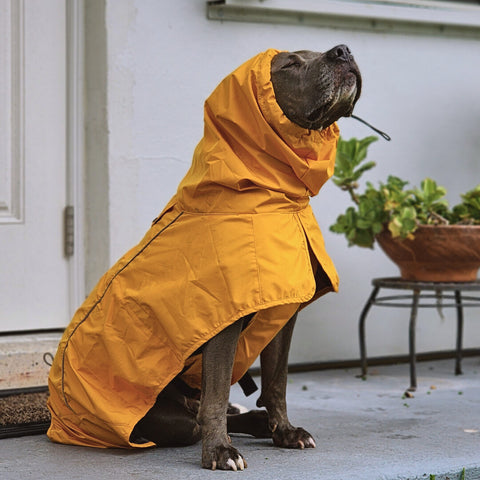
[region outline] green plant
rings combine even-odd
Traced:
[[[480,185],[477,185],[475,188],[467,192],[461,196],[463,202],[452,209],[453,216],[456,223],[480,223]]]
[[[379,138],[370,136],[363,139],[353,138],[349,140],[339,139],[333,182],[343,190],[348,192],[353,203],[344,213],[338,216],[336,222],[330,227],[331,231],[345,235],[350,245],[373,248],[376,235],[386,228],[390,231],[393,237],[412,238],[419,224],[480,224],[480,185],[462,196],[462,202],[450,210],[446,198],[446,189],[429,178],[424,179],[419,187],[407,189],[408,182],[394,176],[389,176],[386,182],[379,182],[378,188],[368,181],[364,193],[358,194],[359,181],[363,174],[376,166],[375,162],[367,160],[368,147]]]

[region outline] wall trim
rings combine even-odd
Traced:
[[[304,363],[292,363],[288,365],[288,373],[294,373],[309,372],[316,371],[338,369],[358,369],[358,377],[361,378],[361,359],[349,359],[343,360],[324,361]],[[368,367],[384,366],[400,364],[409,364],[410,358],[408,354],[402,355],[391,355],[374,357],[368,358]],[[440,350],[442,351],[422,352],[416,354],[416,362],[425,362],[455,359],[457,354],[456,350]],[[473,357],[480,357],[480,348],[467,348],[462,350],[462,358]],[[248,372],[253,376],[260,376],[260,367],[251,367]],[[452,374],[454,374],[454,364],[452,361]]]
[[[219,0],[207,2],[207,18],[211,20],[283,24],[328,28],[338,28],[352,30],[363,30],[384,33],[419,34],[475,38],[480,38],[480,6],[461,3],[419,0],[324,0]]]
[[[2,5],[2,12],[4,16],[7,38],[2,38],[6,52],[5,76],[2,83],[2,89],[4,108],[2,113],[5,123],[2,127],[1,138],[0,170],[2,174],[0,178],[0,224],[24,223],[24,166],[24,146],[25,141],[24,130],[24,0],[9,0]]]

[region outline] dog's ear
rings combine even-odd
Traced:
[[[280,52],[272,59],[271,68],[272,73],[291,68],[297,68],[302,66],[306,61],[296,52]]]

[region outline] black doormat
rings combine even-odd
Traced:
[[[13,390],[0,392],[0,439],[24,436],[28,435],[45,434],[50,424],[50,414],[46,404],[48,393],[47,387],[37,387],[39,388]]]

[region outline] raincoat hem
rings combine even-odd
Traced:
[[[287,297],[281,300],[271,301],[258,304],[253,307],[250,307],[238,312],[229,319],[224,321],[217,327],[211,330],[198,341],[193,344],[191,348],[187,351],[187,359],[189,357],[209,340],[226,328],[242,318],[251,314],[272,308],[284,305],[297,304],[301,305],[302,304],[309,301],[315,294],[315,288],[314,290],[302,296]],[[246,332],[254,322],[253,320],[243,332]]]

